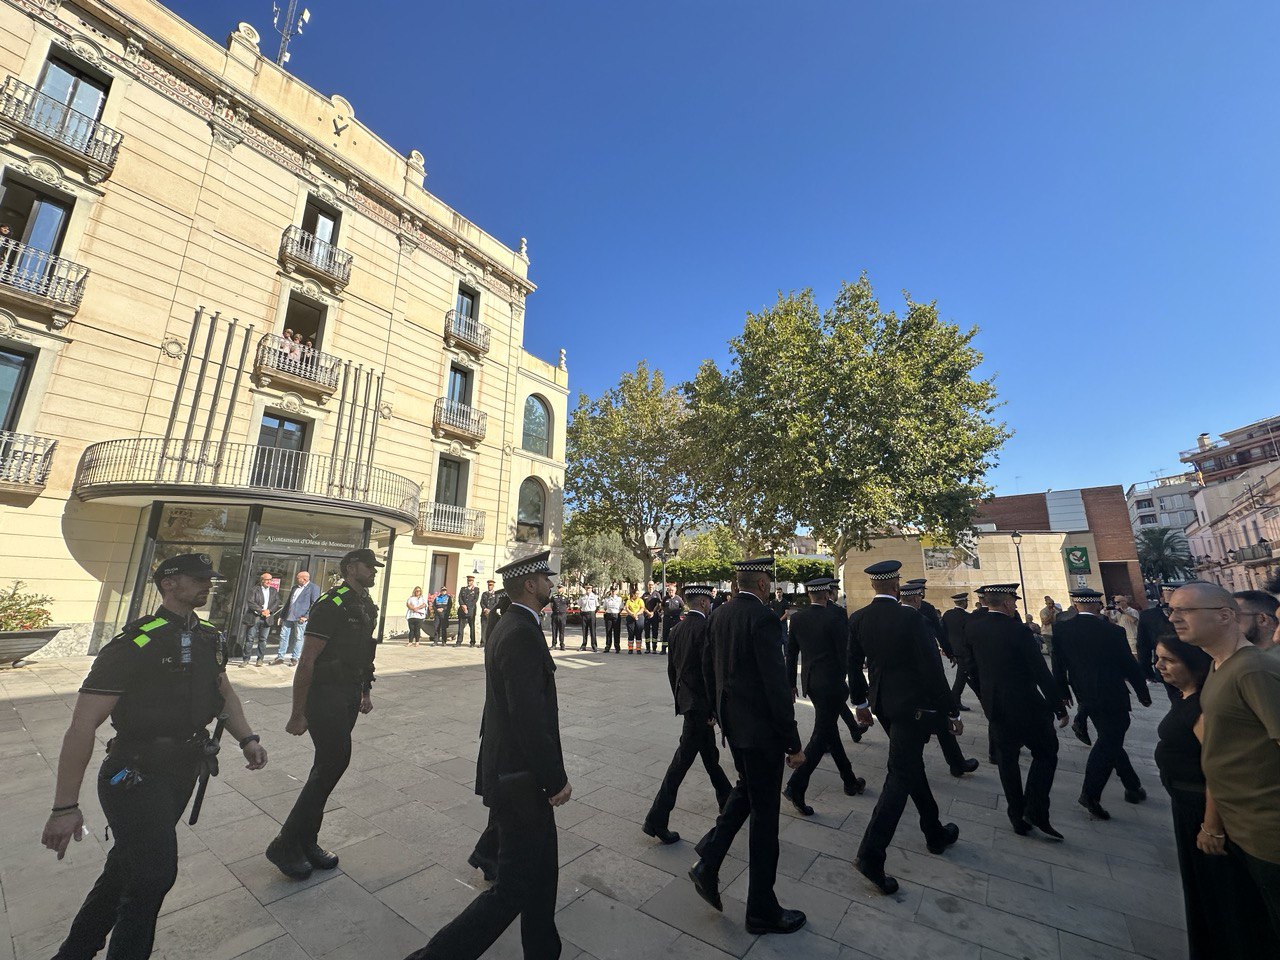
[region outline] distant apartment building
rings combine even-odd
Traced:
[[[1183,530],[1197,518],[1192,496],[1200,487],[1192,473],[1163,477],[1130,486],[1125,497],[1131,526],[1136,535],[1143,528],[1160,526],[1179,530]]]
[[[318,93],[262,56],[256,29],[244,22],[220,45],[153,0],[0,0],[0,585],[17,579],[50,596],[61,652],[87,652],[157,602],[149,575],[166,554],[207,552],[224,577],[203,614],[234,633],[244,593],[264,569],[287,589],[301,569],[324,587],[336,582],[338,560],[352,548],[372,548],[389,563],[376,591],[390,633],[403,625],[404,599],[414,587],[456,589],[468,573],[482,581],[514,557],[559,545],[568,387],[566,364],[532,357],[523,347],[529,261],[524,246],[501,243],[427,191],[424,156],[396,151],[360,120],[344,97]]]
[[[1196,447],[1180,453],[1180,460],[1194,470],[1202,484],[1208,485],[1235,477],[1254,465],[1280,461],[1277,445],[1280,434],[1280,416],[1261,420],[1223,433],[1219,441],[1212,441],[1209,433],[1199,434]]]
[[[1273,544],[1280,544],[1280,464],[1261,464],[1252,467],[1228,480],[1205,487],[1194,494],[1196,518],[1185,530],[1191,549],[1196,577],[1216,582],[1234,591],[1261,588],[1280,568]]]

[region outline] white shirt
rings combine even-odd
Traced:
[[[621,610],[623,601],[620,596],[609,595],[604,598],[602,602],[605,613],[612,614],[618,614]]]
[[[270,586],[261,586],[261,592],[262,598],[261,609],[269,609],[269,600]]]
[[[579,600],[579,608],[581,612],[588,613],[594,613],[599,605],[599,597],[592,592],[582,594]]]
[[[408,610],[407,619],[425,619],[428,604],[428,600],[426,596],[411,596],[406,601]]]
[[[531,614],[538,623],[541,623],[541,617],[539,613],[526,605],[513,601],[511,606],[524,609]]]

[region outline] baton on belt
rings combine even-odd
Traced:
[[[219,717],[211,740],[204,743],[202,761],[203,768],[191,810],[189,825],[195,825],[198,820],[206,792],[209,779],[216,769],[217,765],[217,754],[220,748],[220,740],[228,718],[224,715]]]

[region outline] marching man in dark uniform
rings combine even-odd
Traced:
[[[542,635],[539,612],[551,598],[552,584],[548,550],[497,569],[512,602],[495,626],[485,652],[486,688],[475,790],[489,809],[496,833],[496,882],[407,960],[473,960],[483,955],[518,915],[521,919],[523,954],[527,960],[557,960],[562,946],[554,921],[558,872],[557,835],[553,809],[569,801],[572,791],[565,771],[559,733],[554,663]]]
[[[663,656],[668,654],[670,636],[673,630],[681,621],[684,611],[684,602],[677,592],[676,584],[668,584],[665,596],[662,603],[662,617],[661,632],[662,652]]]
[[[551,635],[550,647],[555,648],[558,640],[559,649],[564,650],[570,599],[565,592],[563,584],[556,586],[555,592],[549,599],[548,604],[550,608],[552,630]]]
[[[987,614],[967,623],[966,637],[971,647],[972,676],[989,723],[996,761],[1007,802],[1007,813],[1016,834],[1027,835],[1033,826],[1055,841],[1063,838],[1049,821],[1050,794],[1057,763],[1058,741],[1050,718],[1057,715],[1060,727],[1067,726],[1068,716],[1063,693],[1052,677],[1033,634],[1019,616],[1017,608],[1018,584],[999,584],[978,588]],[[1032,759],[1024,787],[1018,756],[1023,745],[1029,749]]]
[[[115,731],[96,781],[99,799],[115,841],[102,872],[71,925],[70,931],[55,957],[66,960],[94,957],[112,935],[108,955],[115,960],[143,960],[151,955],[158,913],[177,876],[178,848],[175,828],[199,778],[216,772],[217,741],[210,740],[206,725],[222,713],[226,731],[238,741],[249,769],[258,770],[267,764],[267,753],[245,719],[242,706],[226,675],[227,642],[220,630],[194,613],[207,603],[212,582],[218,578],[207,554],[180,554],[160,563],[152,577],[163,601],[154,614],[133,621],[100,651],[81,687],[60,753],[52,811],[43,829],[42,842],[62,859],[70,842],[86,835],[78,801],[84,774],[95,748],[95,731],[109,715]]]
[[[740,827],[750,818],[748,892],[745,927],[751,934],[796,932],[807,921],[803,912],[781,908],[774,891],[779,853],[778,829],[783,765],[796,769],[804,762],[783,655],[783,625],[764,603],[768,597],[771,557],[735,562],[738,593],[715,613],[709,622],[709,655],[713,662],[711,684],[713,709],[726,738],[739,776],[712,831],[699,845],[701,858],[688,873],[699,895],[717,910],[722,910],[718,872]]]
[[[847,633],[849,613],[839,601],[839,582],[832,577],[830,585],[827,609],[838,624],[843,637]],[[856,743],[861,742],[862,737],[868,728],[859,723],[854,716],[847,698],[840,703],[839,716],[849,730],[852,741]],[[847,658],[847,641],[842,649],[842,656]]]
[[[956,666],[956,677],[952,687],[953,696],[960,711],[964,712],[970,709],[962,703],[963,688],[969,683],[969,649],[964,634],[966,622],[970,616],[968,612],[969,594],[966,592],[952,595],[953,606],[941,615],[941,619]]]
[[[475,584],[475,577],[471,575],[466,575],[466,584],[460,591],[458,597],[458,633],[455,646],[461,645],[465,627],[470,629],[470,638],[469,645],[476,646],[476,616],[479,599],[479,591]]]
[[[896,893],[899,883],[884,871],[887,846],[891,843],[908,798],[915,804],[929,852],[939,854],[958,840],[959,828],[953,823],[942,825],[923,762],[923,748],[941,721],[946,723],[955,737],[964,733],[936,651],[937,645],[923,617],[915,610],[902,605],[899,598],[899,560],[885,560],[865,568],[875,592],[872,602],[850,615],[848,629],[848,684],[860,723],[870,724],[873,711],[890,739],[886,781],[862,839],[854,866],[884,894]],[[870,687],[863,673],[864,662],[870,667]]]
[[[1182,584],[1164,581],[1160,585],[1160,603],[1140,611],[1135,645],[1137,650],[1137,661],[1146,681],[1154,684],[1159,683],[1164,689],[1171,702],[1180,697],[1175,688],[1163,682],[1154,670],[1155,650],[1157,644],[1163,637],[1178,636],[1168,616],[1170,597]]]
[[[498,599],[497,594],[494,590],[495,581],[489,579],[486,583],[486,590],[479,595],[478,603],[481,614],[481,633],[480,646],[484,646],[487,641],[492,619],[491,615],[497,604]]]
[[[314,869],[334,869],[339,856],[318,846],[325,804],[349,765],[352,749],[351,733],[359,715],[373,711],[371,696],[379,610],[368,592],[375,582],[377,569],[384,566],[371,549],[358,549],[348,552],[339,563],[344,582],[325,592],[311,609],[306,644],[294,676],[292,712],[285,729],[294,737],[309,732],[316,751],[309,776],[279,833],[266,849],[266,857],[288,877],[305,880]]]
[[[810,699],[814,709],[814,726],[810,740],[804,749],[805,761],[790,777],[783,794],[803,816],[812,816],[815,810],[805,802],[805,795],[812,773],[825,754],[830,753],[843,781],[845,795],[860,795],[865,788],[866,780],[855,775],[841,742],[838,728],[840,707],[848,698],[846,678],[847,628],[843,617],[833,617],[827,607],[831,578],[819,577],[804,584],[811,603],[791,614],[786,659],[787,672],[793,698],[797,695],[797,664],[801,664],[799,689]]]
[[[669,818],[684,778],[696,758],[701,757],[715,792],[718,806],[722,809],[733,787],[720,765],[703,662],[711,603],[715,590],[712,586],[692,585],[685,587],[684,595],[690,611],[671,633],[668,676],[674,698],[676,715],[684,718],[679,744],[642,827],[644,833],[669,845],[680,840],[679,834],[668,829]]]
[[[1070,590],[1070,600],[1079,608],[1077,616],[1055,627],[1052,658],[1054,678],[1063,690],[1071,689],[1097,729],[1097,738],[1089,754],[1080,801],[1094,820],[1108,820],[1110,815],[1100,804],[1101,794],[1114,769],[1124,786],[1125,801],[1132,803],[1142,802],[1146,794],[1124,748],[1125,735],[1130,723],[1131,704],[1126,686],[1130,685],[1143,707],[1151,707],[1152,700],[1138,664],[1130,651],[1124,629],[1104,619],[1100,613],[1104,598],[1099,591],[1082,588]]]
[[[927,578],[914,578],[905,582],[904,587],[918,587],[919,604],[916,608],[925,618],[934,632],[937,644],[942,652],[954,666],[955,656],[940,613],[925,597],[927,586]]]
[[[934,729],[934,735],[948,764],[951,775],[958,778],[978,770],[979,764],[976,759],[966,758],[955,736],[951,734],[947,723],[943,722]],[[925,614],[923,606],[924,581],[915,581],[904,585],[901,590],[901,601],[904,605],[917,610],[925,617],[926,624],[935,638],[935,651],[938,655],[939,666],[941,666],[941,652],[947,652],[950,659],[954,662],[954,656],[948,652],[950,647],[944,646],[936,631],[941,623],[941,617],[936,621]]]

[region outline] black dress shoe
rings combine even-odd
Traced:
[[[971,708],[963,703],[958,705],[958,710],[961,712],[971,712]]]
[[[689,871],[688,876],[692,881],[699,896],[717,911],[723,911],[723,906],[718,887],[718,874],[707,869],[700,859]]]
[[[275,865],[284,875],[297,880],[304,880],[310,877],[313,868],[301,849],[295,844],[289,843],[279,836],[270,842],[265,852],[267,859]]]
[[[1139,787],[1134,790],[1126,790],[1124,794],[1124,800],[1129,803],[1134,804],[1140,803],[1146,799],[1147,795],[1144,788]]]
[[[975,772],[979,767],[979,762],[974,758],[968,758],[963,761],[961,765],[956,767],[952,767],[950,771],[952,776],[958,778],[970,773]]]
[[[1110,819],[1110,815],[1105,809],[1101,807],[1099,802],[1087,798],[1081,794],[1078,800],[1079,804],[1087,809],[1092,820],[1106,821]]]
[[[801,815],[806,817],[813,816],[815,812],[813,808],[805,803],[802,796],[798,799],[794,796],[790,782],[784,788],[783,795],[795,808]]]
[[[495,882],[497,877],[497,863],[479,856],[473,852],[469,857],[467,862],[471,867],[481,870],[485,880],[491,883]]]
[[[1086,745],[1092,746],[1092,739],[1086,727],[1073,722],[1070,728],[1075,736]]]
[[[651,837],[658,839],[665,845],[674,844],[680,840],[679,834],[666,828],[657,828],[647,823],[642,826],[643,833]]]
[[[311,866],[317,869],[328,870],[336,868],[339,862],[338,855],[322,848],[316,843],[311,843],[304,848],[304,855]]]
[[[865,778],[855,777],[850,781],[844,782],[844,793],[848,796],[854,796],[861,795],[864,791],[866,786],[866,782]]]
[[[1051,825],[1047,815],[1046,816],[1033,818],[1027,816],[1026,823],[1038,830],[1050,839],[1059,842],[1063,840],[1064,836]]]
[[[941,854],[948,847],[957,841],[959,836],[959,828],[954,822],[942,826],[942,833],[927,841],[927,848],[931,854]]]
[[[1010,816],[1010,821],[1015,833],[1020,836],[1026,836],[1031,834],[1033,829],[1031,825],[1022,817],[1014,817]]]
[[[749,933],[754,935],[767,934],[787,934],[794,933],[805,925],[807,918],[803,912],[796,910],[783,909],[778,917],[773,920],[765,920],[747,915],[746,920],[746,928]]]
[[[855,869],[876,886],[882,894],[891,895],[898,891],[899,885],[895,878],[885,874],[882,868],[873,868],[864,865],[861,860],[855,860]]]

